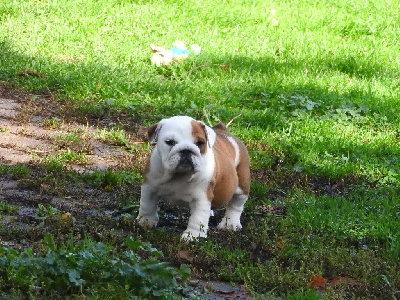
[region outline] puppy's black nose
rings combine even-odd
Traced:
[[[194,153],[192,151],[188,149],[183,149],[185,150],[181,150],[180,153],[185,156],[189,156]]]

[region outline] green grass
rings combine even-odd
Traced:
[[[290,299],[313,297],[307,283],[311,274],[318,273],[332,279],[340,276],[354,278],[359,284],[352,287],[331,287],[326,297],[367,297],[385,294],[388,299],[398,298],[400,261],[399,191],[400,175],[399,55],[400,5],[394,1],[307,1],[189,1],[32,1],[13,0],[0,3],[0,80],[37,93],[50,90],[56,100],[70,102],[84,115],[125,114],[136,116],[146,126],[171,115],[184,114],[215,122],[227,122],[237,115],[242,114],[229,128],[249,146],[254,174],[252,195],[247,205],[247,228],[239,235],[247,244],[236,244],[235,250],[216,236],[193,250],[216,269],[217,278],[246,284],[249,289],[286,295]],[[202,53],[179,64],[158,68],[150,64],[150,42],[168,48],[177,39],[202,46]],[[129,134],[120,129],[104,130],[99,137],[104,141],[127,147]],[[174,260],[176,248],[166,245],[172,234],[161,231],[142,236],[158,244]],[[85,155],[68,149],[61,155],[48,159],[48,163],[85,162]],[[98,179],[105,185],[120,186],[121,176],[111,172]],[[24,69],[33,69],[44,74],[45,78],[15,75]],[[72,134],[61,139],[68,145],[80,138]],[[57,128],[59,119],[49,119],[45,125]],[[277,236],[285,241],[284,249],[276,249]],[[17,175],[28,176],[29,171],[13,169]],[[247,258],[257,254],[267,257],[259,261]],[[266,207],[268,213],[260,213],[260,206]]]
[[[10,213],[15,212],[18,208],[8,203],[4,202],[0,202],[0,214],[5,213]]]
[[[67,163],[70,162],[78,164],[83,164],[88,161],[87,160],[85,153],[81,153],[73,151],[69,148],[66,149],[66,150],[58,154],[54,155],[50,155],[44,158],[43,160],[45,164],[61,165],[62,166]]]
[[[121,146],[128,146],[129,144],[129,138],[124,130],[118,129],[102,129],[97,134],[100,140],[104,142],[107,142],[114,145]]]
[[[142,117],[146,125],[168,115],[185,114],[202,117],[209,115],[212,122],[219,120],[226,122],[239,113],[244,115],[234,124],[237,133],[247,139],[268,141],[278,153],[289,157],[289,164],[320,175],[340,177],[348,173],[369,176],[377,163],[387,174],[398,161],[388,161],[399,154],[396,144],[399,120],[397,111],[399,86],[398,81],[397,32],[399,21],[395,4],[354,2],[324,3],[286,1],[277,5],[260,1],[253,4],[243,1],[209,5],[203,2],[186,5],[176,2],[101,2],[95,1],[77,2],[17,2],[2,3],[1,36],[1,49],[5,58],[1,63],[0,78],[39,91],[49,88],[56,91],[61,98],[76,102],[83,110],[92,113],[100,113],[105,110],[123,110]],[[149,64],[149,44],[154,43],[168,47],[177,39],[202,45],[203,53],[183,63],[160,69]],[[47,78],[31,77],[19,78],[14,74],[29,67],[45,74]],[[366,162],[364,153],[375,152]],[[278,26],[273,26],[272,18],[278,19]]]

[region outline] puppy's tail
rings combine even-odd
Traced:
[[[218,130],[227,131],[227,127],[222,123],[220,122],[218,123],[212,127],[214,130]]]
[[[238,114],[238,115],[231,119],[227,124],[228,125],[224,125],[224,124],[220,122],[218,123],[212,127],[214,130],[227,131],[229,130],[227,128],[232,124],[235,119],[239,118],[242,114]]]

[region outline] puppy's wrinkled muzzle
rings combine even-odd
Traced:
[[[194,165],[192,157],[194,154],[191,150],[187,149],[186,149],[179,152],[180,156],[180,159],[178,164],[176,170],[180,172],[194,171]]]

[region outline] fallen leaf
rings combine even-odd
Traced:
[[[222,291],[215,291],[214,294],[225,299],[244,299],[242,298],[248,299],[250,296],[249,292],[246,291],[242,285],[240,291],[226,291],[228,292]]]
[[[333,286],[348,285],[355,285],[357,284],[356,280],[350,278],[344,277],[338,277],[329,281],[329,284]]]
[[[233,286],[227,283],[223,282],[208,282],[204,289],[208,291],[209,292],[218,297],[214,299],[218,299],[220,298],[225,299],[248,299],[249,297],[249,293],[243,285],[239,287]]]
[[[114,188],[110,185],[106,185],[105,187],[104,185],[104,190],[109,192],[110,191],[114,190],[112,189]]]
[[[323,289],[328,286],[332,286],[351,285],[356,285],[357,281],[356,280],[345,277],[338,277],[331,280],[327,279],[320,275],[316,274],[312,274],[310,280],[310,287],[315,288],[321,288]]]
[[[27,69],[22,71],[21,71],[16,74],[16,75],[21,76],[34,76],[42,78],[43,78],[47,77],[42,73],[31,69]]]
[[[310,283],[310,287],[314,288],[325,287],[328,281],[329,280],[320,275],[316,274],[312,274],[311,276]]]
[[[228,65],[220,65],[220,68],[223,69],[229,70],[230,68],[230,66]]]
[[[281,250],[285,247],[285,242],[281,237],[277,237],[276,240],[276,249]]]
[[[46,184],[42,183],[40,186],[41,189],[44,190],[48,190],[50,186]]]
[[[178,257],[179,258],[187,261],[192,262],[194,257],[193,258],[193,253],[189,250],[180,250],[177,255]]]
[[[72,214],[68,212],[63,214],[62,214],[60,218],[60,222],[61,221],[65,223],[75,223],[76,220],[75,219],[72,215]]]

